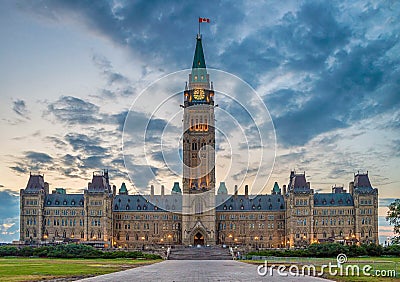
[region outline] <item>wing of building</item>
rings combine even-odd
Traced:
[[[245,184],[243,196],[238,194],[239,188],[235,186],[233,195],[229,195],[225,183],[221,182],[217,191],[215,177],[215,130],[214,103],[215,95],[206,66],[201,35],[196,36],[195,52],[191,72],[183,94],[183,169],[182,190],[179,182],[174,183],[170,193],[165,194],[165,188],[161,186],[161,195],[154,195],[154,187],[150,187],[150,195],[130,195],[124,182],[117,193],[115,186],[111,186],[108,171],[94,172],[92,180],[82,194],[68,194],[65,189],[57,188],[50,193],[49,186],[44,180],[44,175],[30,175],[26,188],[20,190],[20,240],[26,243],[82,242],[101,247],[140,248],[175,244],[190,245],[211,245],[220,244],[238,245],[256,248],[280,248],[305,246],[317,242],[341,242],[345,244],[368,243],[378,243],[378,190],[372,187],[367,174],[356,173],[347,191],[342,187],[333,187],[331,193],[316,193],[307,181],[305,173],[298,174],[294,170],[290,173],[288,186],[283,185],[282,190],[276,182],[269,195],[248,195],[249,187]]]

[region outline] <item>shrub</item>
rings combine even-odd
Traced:
[[[5,245],[6,246],[0,246],[0,256],[18,256],[19,254],[19,250],[18,248],[13,246],[9,246]]]

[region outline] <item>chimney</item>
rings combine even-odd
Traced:
[[[161,185],[161,196],[164,196],[164,190],[165,192],[164,186],[165,185]]]
[[[349,192],[352,196],[353,195],[354,189],[354,182],[353,181],[349,183]]]
[[[116,185],[113,185],[112,188],[113,196],[117,195],[116,194]]]
[[[150,195],[153,196],[154,196],[154,185],[151,185],[150,190]]]
[[[283,195],[286,195],[286,185],[283,185]]]
[[[238,194],[238,187],[236,184],[234,187],[234,195],[237,196]]]
[[[49,183],[45,182],[44,181],[44,186],[45,194],[49,194]]]
[[[245,196],[248,197],[248,185],[245,185]]]

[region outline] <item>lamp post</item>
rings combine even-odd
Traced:
[[[172,235],[170,234],[167,235],[168,241],[170,246],[172,245],[172,241],[171,243],[172,239]]]
[[[142,243],[142,250],[144,250],[144,243],[145,237],[143,236],[141,237]]]
[[[255,249],[258,250],[258,242],[257,242],[259,238],[258,236],[255,236],[254,239],[256,243],[255,244]]]
[[[229,239],[229,242],[232,247],[232,241],[233,235],[231,234],[228,235]]]

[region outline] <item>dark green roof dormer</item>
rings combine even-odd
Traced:
[[[121,188],[119,190],[119,194],[122,195],[128,195],[128,191],[126,187],[125,183],[122,183]]]
[[[180,189],[179,182],[174,182],[174,186],[173,186],[171,194],[182,194],[181,187]]]
[[[228,194],[227,188],[226,187],[225,182],[220,182],[220,184],[219,188],[217,192],[218,195],[224,195]]]
[[[277,182],[275,182],[272,190],[272,194],[281,194],[281,188],[280,190],[279,186]]]

